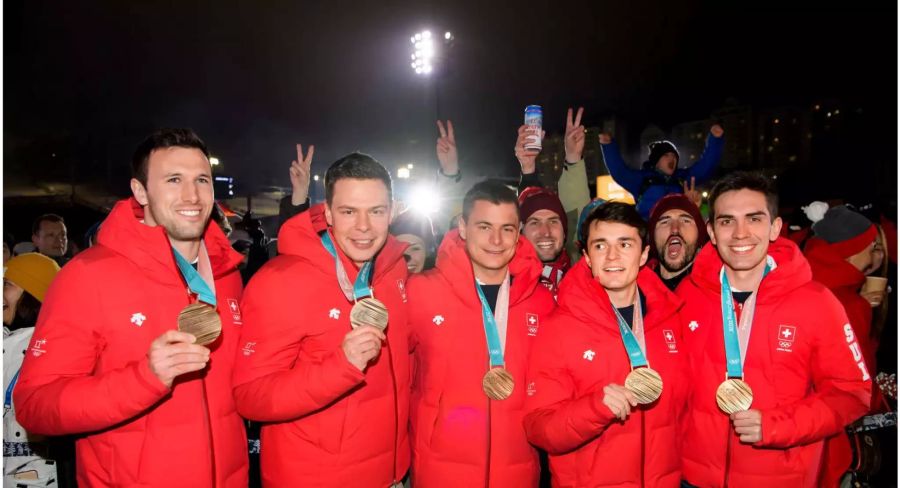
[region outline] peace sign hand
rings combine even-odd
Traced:
[[[699,208],[702,203],[702,195],[699,191],[695,189],[695,177],[691,176],[690,186],[688,186],[687,181],[683,182],[683,191],[685,196],[690,200]]]
[[[583,113],[583,107],[579,107],[577,113],[573,120],[573,109],[569,108],[567,112],[567,119],[565,137],[565,146],[566,162],[572,164],[581,160],[583,153],[585,137],[585,130],[583,125],[581,125],[581,120]]]
[[[311,164],[314,152],[314,146],[310,144],[306,156],[304,157],[301,143],[296,146],[297,155],[297,159],[293,160],[289,171],[292,188],[292,204],[296,206],[304,203],[308,195],[311,168]]]
[[[440,134],[436,144],[436,152],[443,174],[450,176],[456,175],[459,171],[458,156],[453,125],[451,121],[447,120],[445,128],[442,122],[438,119],[437,124]]]

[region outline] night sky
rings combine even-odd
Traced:
[[[863,1],[843,2],[841,7],[783,7],[774,2],[672,1],[654,3],[615,1],[520,1],[438,2],[392,1],[340,2],[46,1],[4,2],[4,172],[7,180],[52,163],[47,152],[55,152],[84,179],[111,173],[126,192],[127,163],[136,144],[156,126],[194,127],[230,172],[249,185],[286,184],[294,142],[317,145],[315,169],[322,172],[336,157],[354,150],[369,152],[389,165],[415,161],[434,165],[435,105],[426,81],[410,70],[410,35],[423,28],[453,31],[456,40],[447,74],[439,81],[441,116],[454,119],[464,171],[511,175],[518,171],[511,151],[525,105],[535,103],[545,107],[545,129],[561,131],[568,104],[584,104],[587,124],[614,113],[628,121],[634,134],[651,122],[667,130],[674,123],[705,118],[729,97],[760,106],[805,105],[827,97],[865,106],[873,128],[872,141],[896,158],[897,35],[895,2]]]

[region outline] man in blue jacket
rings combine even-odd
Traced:
[[[684,184],[692,179],[701,184],[711,177],[721,158],[724,145],[723,128],[716,123],[710,129],[705,148],[699,159],[690,168],[678,168],[679,154],[673,143],[664,140],[652,142],[649,146],[649,156],[640,169],[634,169],[627,166],[621,155],[617,144],[608,133],[600,133],[599,140],[604,161],[610,174],[616,182],[634,196],[639,213],[645,220],[649,218],[650,211],[659,199],[669,193],[683,193]]]

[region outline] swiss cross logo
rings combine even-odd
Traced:
[[[526,319],[528,330],[528,335],[533,337],[537,335],[538,330],[539,326],[539,318],[537,314],[531,313],[526,313]]]
[[[34,357],[39,357],[46,352],[45,346],[47,341],[44,339],[36,339],[33,343],[31,350]]]
[[[255,352],[256,351],[252,348],[256,345],[256,342],[247,342],[243,348],[242,347],[242,351],[243,355],[248,356]]]
[[[237,299],[229,298],[226,300],[228,304],[229,310],[232,315],[233,322],[237,325],[242,325],[242,320],[239,305]]]
[[[397,283],[398,290],[399,292],[402,300],[405,304],[407,301],[407,295],[406,293],[404,280],[398,278]]]
[[[668,350],[672,353],[678,353],[677,349],[676,338],[673,330],[664,329],[663,332],[664,339],[666,343]]]
[[[778,331],[777,343],[778,343],[777,351],[786,352],[792,352],[792,348],[796,334],[796,327],[788,325],[780,325]]]

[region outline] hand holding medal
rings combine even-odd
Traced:
[[[645,352],[645,347],[637,340],[636,335],[643,339],[643,315],[638,291],[636,289],[633,310],[632,327],[629,327],[617,308],[613,307],[619,326],[623,342],[631,364],[632,370],[625,379],[625,387],[638,404],[646,405],[655,402],[661,395],[663,388],[663,381],[658,372],[650,368]]]
[[[177,266],[187,284],[190,293],[196,294],[198,301],[188,305],[179,313],[177,321],[179,331],[191,334],[196,338],[196,345],[206,345],[215,341],[221,333],[222,329],[221,319],[216,309],[216,297],[211,267],[205,245],[201,243],[196,270],[178,251],[173,248],[173,252]]]

